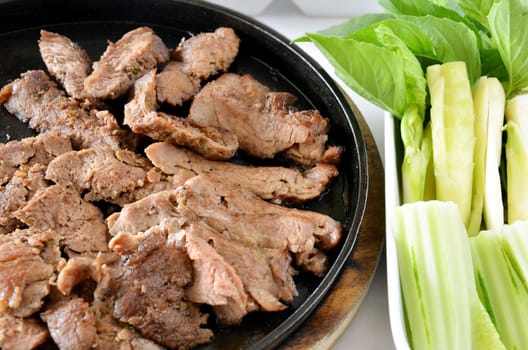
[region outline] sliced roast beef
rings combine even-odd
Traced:
[[[45,179],[46,166],[38,164],[36,164],[27,170],[26,166],[22,166],[15,174],[12,178],[4,187],[0,187],[0,227],[2,227],[7,231],[11,231],[18,227],[22,226],[21,222],[12,214],[17,210],[23,207],[33,196],[37,190],[47,187],[50,184]]]
[[[71,188],[58,185],[54,185],[38,191],[24,207],[15,212],[15,217],[33,229],[42,230],[53,230],[58,233],[61,245],[65,247],[68,254],[74,256],[78,254],[96,255],[97,253],[107,251],[107,228],[100,209],[90,203],[83,200],[78,192]]]
[[[327,269],[326,256],[317,249],[329,250],[339,242],[342,232],[342,228],[340,223],[326,215],[310,211],[287,208],[264,201],[243,187],[213,179],[203,175],[199,175],[188,180],[177,191],[178,212],[185,216],[203,220],[211,226],[231,238],[245,243],[249,245],[257,245],[264,248],[288,249],[295,254],[299,265],[317,275],[322,275]],[[323,260],[323,264],[314,264],[313,259]]]
[[[44,253],[48,245],[56,244],[55,235],[43,235],[38,239],[28,239],[32,236],[29,232],[17,230],[7,235],[0,236],[0,312],[7,312],[16,317],[27,317],[39,310],[50,290],[50,285],[55,275],[54,258],[50,262]]]
[[[94,71],[88,76],[84,82],[84,86],[86,95],[95,98],[114,99],[124,95],[134,84],[134,82],[144,74],[157,66],[157,64],[167,61],[169,58],[169,52],[162,40],[157,36],[151,28],[147,27],[139,27],[127,33],[115,43],[110,43],[98,62],[94,66]]]
[[[246,166],[225,162],[208,160],[193,152],[167,143],[153,143],[144,150],[152,163],[166,173],[171,174],[180,173],[182,168],[197,174],[204,174],[242,185],[260,197],[267,200],[275,199],[299,202],[306,201],[317,197],[322,194],[330,180],[338,175],[338,170],[334,165],[326,163],[319,163],[314,167],[302,173],[297,169],[282,167],[268,167]]]
[[[63,86],[66,92],[71,96],[78,99],[83,97],[82,92],[84,89],[84,80],[89,75],[91,70],[90,66],[91,62],[89,57],[85,50],[65,36],[44,30],[41,30],[40,34],[39,47],[42,58],[50,74],[56,78]]]
[[[35,318],[18,318],[5,313],[0,313],[0,348],[4,350],[30,350],[35,349],[46,342],[49,338],[49,334],[47,328]]]
[[[198,306],[186,299],[184,289],[192,282],[192,266],[186,252],[167,239],[166,233],[155,227],[135,236],[128,233],[122,233],[112,239],[109,245],[112,249],[123,255],[122,272],[112,284],[114,293],[113,314],[117,319],[133,326],[145,337],[170,348],[187,349],[196,345],[209,342],[212,335],[211,330],[201,327],[205,324],[207,316],[200,312]]]
[[[219,72],[226,72],[238,53],[240,40],[232,28],[221,27],[210,33],[202,33],[191,37],[181,43],[174,53],[175,58],[183,63],[182,67],[182,71],[187,74],[203,80]]]
[[[216,30],[212,33],[203,33],[193,36],[186,40],[182,41],[175,51],[173,56],[177,61],[170,62],[156,77],[156,83],[157,97],[158,101],[167,103],[174,106],[179,106],[197,94],[201,87],[200,82],[220,72],[226,72],[229,67],[234,60],[237,54],[240,41],[238,37],[231,28],[222,27]]]
[[[52,131],[65,138],[71,138],[73,146],[77,148],[86,148],[94,146],[127,147],[133,146],[136,140],[125,130],[121,129],[113,115],[107,110],[84,109],[82,102],[74,99],[67,98],[62,90],[61,91],[43,70],[33,70],[22,74],[20,78],[3,87],[0,93],[0,104],[4,104],[5,108],[23,122],[29,123],[29,127],[39,132]]]
[[[96,336],[96,321],[94,313],[89,304],[79,297],[57,303],[39,315],[47,324],[51,337],[61,350],[77,350],[92,349]]]
[[[116,198],[121,194],[143,186],[147,180],[149,170],[152,166],[148,160],[130,151],[105,147],[68,152],[58,157],[49,164],[46,174],[46,178],[63,186],[71,186],[84,194],[83,198],[88,201],[110,200]]]
[[[125,105],[125,112],[124,123],[130,127],[133,132],[146,135],[154,139],[182,145],[190,148],[210,159],[229,159],[234,155],[238,148],[238,142],[235,134],[218,126],[205,126],[190,120],[170,115],[156,110],[155,71],[151,71],[137,81],[134,87],[134,96],[132,100]]]
[[[72,150],[71,144],[69,140],[61,137],[54,133],[43,133],[34,137],[30,137],[20,140],[15,140],[4,144],[0,142],[0,185],[6,184],[16,172],[19,175],[25,175],[28,169],[35,164],[47,165],[53,159],[60,154],[68,152]]]
[[[180,62],[171,62],[165,66],[161,72],[156,75],[156,92],[157,100],[161,103],[167,103],[173,106],[181,106],[186,101],[190,99],[198,93],[201,87],[199,78],[188,74],[183,71],[183,64]]]
[[[329,121],[321,116],[317,110],[299,111],[292,106],[296,98],[288,93],[273,92],[249,75],[239,75],[231,73],[226,73],[216,80],[209,83],[196,95],[191,107],[189,118],[204,125],[213,126],[221,126],[232,131],[237,135],[240,145],[240,149],[251,155],[263,158],[272,158],[277,154],[288,150],[293,147],[295,151],[285,152],[288,156],[300,164],[309,165],[319,162],[336,162],[340,159],[333,159],[340,154],[339,148],[332,147],[326,150],[325,146],[328,136]]]
[[[150,195],[136,202],[124,206],[121,211],[113,214],[108,217],[106,221],[111,235],[114,236],[121,232],[127,232],[132,233],[143,232],[150,228],[159,224],[162,219],[177,216],[179,215],[175,208],[177,204],[175,191],[166,190]]]

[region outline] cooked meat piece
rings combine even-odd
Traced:
[[[45,326],[36,319],[32,318],[18,318],[4,313],[0,313],[0,348],[4,350],[30,350],[35,349],[46,342],[50,336]]]
[[[121,145],[134,146],[135,139],[128,133],[120,127],[112,114],[106,110],[85,110],[80,101],[67,98],[64,94],[43,70],[33,70],[22,74],[20,78],[5,86],[0,92],[0,104],[4,103],[5,108],[23,122],[29,123],[29,127],[41,133],[48,131],[53,131],[65,138],[71,138],[73,146],[77,148],[88,148],[94,146],[108,146],[116,148]]]
[[[90,59],[85,50],[65,36],[44,30],[40,30],[40,34],[39,47],[42,58],[49,72],[53,76],[62,84],[66,92],[71,96],[78,99],[82,98],[82,92],[84,89],[84,81],[91,71],[90,64]]]
[[[123,193],[144,185],[147,180],[148,171],[152,166],[148,160],[130,151],[105,147],[68,152],[58,157],[49,164],[46,174],[46,178],[63,186],[71,186],[84,194],[83,198],[88,201],[110,200],[116,198]]]
[[[57,279],[56,285],[58,290],[65,295],[69,295],[75,286],[84,281],[90,279],[97,282],[101,281],[102,275],[100,258],[95,259],[88,257],[81,256],[77,257],[74,257],[68,260],[60,269]]]
[[[53,133],[43,133],[35,137],[31,137],[20,140],[15,140],[4,144],[0,142],[0,185],[6,184],[17,171],[24,173],[28,169],[35,164],[47,165],[53,159],[60,154],[68,152],[72,150],[70,141],[59,136]]]
[[[194,36],[182,42],[174,53],[175,58],[182,62],[182,71],[187,74],[203,80],[221,71],[226,72],[238,53],[240,40],[232,28],[220,27],[212,33],[202,33]]]
[[[182,71],[183,64],[179,62],[171,62],[166,65],[162,71],[156,75],[156,92],[157,100],[161,103],[167,103],[173,106],[181,106],[186,101],[190,99],[198,93],[200,89],[200,79]]]
[[[51,280],[54,278],[55,271],[55,267],[51,264],[45,261],[42,255],[45,245],[49,242],[53,243],[52,236],[48,236],[49,241],[31,240],[26,239],[25,232],[20,232],[16,231],[10,234],[0,236],[0,313],[7,312],[16,317],[27,317],[39,310],[43,303],[43,298],[49,294]]]
[[[175,236],[177,241],[182,241],[193,263],[194,275],[194,284],[188,289],[187,294],[191,300],[212,305],[224,305],[217,314],[221,323],[230,325],[239,323],[246,312],[252,311],[245,294],[241,292],[245,289],[249,295],[258,305],[259,309],[267,311],[280,311],[286,307],[279,299],[289,303],[298,294],[291,275],[281,275],[284,280],[276,281],[268,258],[261,249],[244,245],[239,242],[228,239],[218,232],[205,224],[200,222],[193,222],[183,218],[171,218],[163,220],[160,227]],[[289,257],[288,250],[276,251],[272,254],[279,256]],[[231,319],[223,319],[227,308]],[[288,268],[289,273],[295,272]]]
[[[21,222],[12,214],[17,210],[23,207],[32,196],[40,189],[47,187],[49,184],[44,178],[46,169],[45,165],[36,164],[29,169],[25,166],[21,166],[9,182],[4,187],[0,187],[0,227],[3,227],[9,231],[21,226]]]
[[[230,238],[243,242],[248,245],[256,245],[264,248],[287,249],[296,255],[296,262],[301,266],[319,276],[326,272],[326,263],[323,269],[311,269],[315,266],[311,261],[314,257],[323,258],[316,247],[325,250],[329,250],[339,242],[342,232],[342,228],[340,223],[326,215],[310,211],[287,208],[264,201],[243,187],[213,179],[203,175],[199,175],[188,180],[177,191],[178,212],[187,217],[194,217],[207,223]]]
[[[135,189],[131,191],[122,193],[121,195],[114,199],[108,201],[121,207],[140,200],[150,195],[163,191],[175,189],[184,183],[186,180],[195,175],[193,172],[183,169],[175,174],[169,176],[161,173],[161,171],[157,168],[152,168],[147,175],[147,180],[144,186]]]
[[[211,331],[202,327],[208,317],[200,312],[198,306],[186,300],[184,290],[192,281],[192,266],[186,252],[169,241],[164,233],[158,227],[154,227],[141,234],[135,235],[128,233],[122,233],[112,239],[109,245],[112,249],[123,255],[124,259],[120,276],[110,284],[114,286],[115,300],[113,306],[113,315],[118,319],[133,326],[145,337],[170,348],[186,349],[201,344],[209,342],[212,335]]]
[[[121,232],[136,233],[145,231],[151,227],[158,225],[163,218],[173,217],[178,214],[175,210],[177,203],[174,191],[167,190],[159,192],[148,196],[136,202],[124,206],[121,211],[113,214],[108,217],[106,221],[111,235],[114,236]]]
[[[93,347],[94,349],[107,350],[113,350],[117,349],[124,350],[162,350],[166,349],[151,341],[142,337],[132,330],[130,330],[128,325],[120,323],[109,314],[96,320],[96,330],[97,330],[95,343]]]
[[[322,194],[330,180],[338,175],[338,170],[334,165],[326,163],[319,163],[314,167],[302,173],[297,169],[282,167],[268,167],[246,166],[225,162],[207,160],[191,151],[161,142],[152,144],[145,149],[147,156],[153,164],[167,174],[177,173],[184,169],[189,170],[196,174],[203,174],[242,185],[260,197],[267,200],[276,199],[299,202],[306,201],[317,197]]]
[[[137,79],[147,72],[156,67],[158,63],[166,62],[169,58],[169,54],[168,50],[160,38],[148,27],[139,27],[127,33],[115,43],[110,43],[98,62],[94,66],[94,71],[88,76],[84,82],[85,91],[86,95],[94,98],[113,99],[120,97],[127,93]]]
[[[311,165],[318,162],[334,162],[338,160],[333,158],[340,153],[338,148],[325,149],[325,144],[327,140],[329,121],[314,110],[308,111],[297,111],[292,104],[296,98],[288,93],[271,92],[267,87],[261,84],[250,75],[239,75],[231,73],[226,73],[216,80],[209,83],[196,95],[190,109],[189,119],[204,125],[223,127],[232,131],[237,135],[240,145],[240,149],[251,155],[262,158],[272,158],[277,154],[294,147],[296,151],[287,152],[286,155],[302,165]]]
[[[202,125],[184,118],[175,117],[162,112],[155,111],[156,107],[155,76],[155,71],[151,71],[137,81],[134,87],[134,96],[132,100],[125,105],[125,112],[124,123],[129,126],[134,133],[146,135],[154,139],[182,145],[190,148],[201,154],[208,159],[229,159],[234,155],[238,148],[238,142],[236,136],[231,132],[219,126],[211,127]]]
[[[58,185],[54,185],[38,191],[26,205],[15,213],[15,217],[34,229],[43,230],[54,230],[59,234],[61,246],[65,247],[68,254],[73,256],[80,254],[95,255],[99,252],[107,251],[107,228],[100,209],[82,199],[77,191],[71,188]]]
[[[88,303],[80,298],[75,298],[66,301],[60,302],[52,306],[40,315],[43,321],[47,324],[51,337],[61,350],[74,350],[91,349],[95,341],[96,333],[95,316]]]

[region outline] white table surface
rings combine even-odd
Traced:
[[[334,350],[356,349],[381,350],[390,350],[395,349],[391,334],[388,314],[386,266],[385,253],[383,252],[379,265],[368,293],[358,312],[345,332],[335,345]],[[257,19],[291,39],[296,38],[307,32],[313,32],[344,21],[349,18],[346,14],[342,17],[326,17],[306,16],[288,0],[275,0],[261,13],[253,17]],[[384,155],[383,124],[384,115],[382,110],[366,101],[347,88],[343,88],[349,93],[367,122],[372,132],[382,159]],[[323,56],[311,43],[300,43],[301,48],[317,60],[336,80],[342,86],[344,85],[336,78],[332,68]],[[368,4],[367,12],[379,11],[383,10],[376,4],[371,4],[377,0],[346,0],[356,2],[360,13],[362,4]],[[326,0],[320,0],[322,4]]]

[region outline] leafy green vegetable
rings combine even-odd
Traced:
[[[463,11],[466,16],[472,19],[481,25],[485,29],[489,30],[489,25],[487,17],[492,6],[495,0],[457,0],[456,3]]]
[[[495,3],[491,8],[488,17],[492,39],[495,44],[507,70],[509,75],[509,81],[506,82],[506,93],[507,97],[512,97],[520,93],[528,88],[528,22],[527,17],[528,13],[528,9],[525,3],[520,0],[503,0]]]
[[[470,248],[468,237],[457,206],[451,202],[428,201],[402,205],[395,209],[390,221],[398,252],[398,263],[408,325],[408,337],[413,349],[505,349],[489,316],[484,310],[477,293]]]

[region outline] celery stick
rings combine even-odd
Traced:
[[[468,236],[457,206],[452,202],[433,201],[409,203],[396,208],[391,217],[391,228],[395,238],[403,299],[410,343],[414,349],[504,349],[488,314],[484,312],[478,297],[474,275]]]
[[[471,87],[464,62],[450,62],[440,65],[432,65],[427,68],[427,79],[431,101],[431,112],[433,156],[436,190],[436,199],[444,201],[452,201],[458,204],[464,224],[468,227],[471,212],[473,173],[473,160],[475,139],[474,132],[474,111]]]
[[[472,254],[478,283],[478,290],[481,298],[485,303],[487,309],[492,318],[502,340],[507,349],[528,349],[528,333],[526,329],[528,322],[528,291],[525,278],[517,272],[511,255],[513,251],[504,248],[504,242],[510,240],[511,231],[519,231],[517,238],[523,234],[524,239],[517,239],[510,243],[521,244],[524,254],[528,249],[528,228],[526,224],[513,227],[504,227],[497,230],[483,231],[474,237],[470,238]]]
[[[507,141],[505,146],[507,177],[507,194],[508,216],[508,223],[513,223],[519,220],[528,220],[528,117],[528,95],[519,95],[507,101],[506,106],[506,119]]]
[[[481,228],[482,215],[483,215],[487,229],[495,229],[501,227],[504,223],[504,210],[499,170],[502,146],[502,132],[504,120],[505,92],[501,84],[496,78],[481,77],[473,89],[473,94],[475,117],[475,135],[476,139],[474,161],[475,165],[473,174],[474,178],[473,187],[472,209],[468,231],[470,236],[477,235]]]

